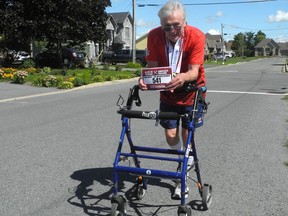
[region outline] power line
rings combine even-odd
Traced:
[[[226,26],[231,28],[238,29],[246,30],[255,31],[256,31],[260,29],[252,29],[248,28],[240,27],[233,25],[224,24],[225,28]],[[284,28],[270,29],[261,29],[261,31],[273,31],[284,30],[288,29],[288,27],[282,27]]]
[[[231,4],[236,4],[259,3],[275,1],[279,1],[277,0],[255,0],[251,1],[242,1],[226,2],[217,2],[201,3],[187,3],[182,5],[190,6],[194,5],[194,6],[196,5],[200,6],[213,5],[222,5],[226,4],[224,5]],[[144,7],[148,6],[149,7],[155,7],[164,5],[162,4],[137,4],[138,7]]]

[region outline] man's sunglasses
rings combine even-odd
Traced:
[[[167,32],[171,31],[172,28],[176,31],[181,29],[182,26],[180,25],[167,25],[163,27],[162,27],[165,32]]]

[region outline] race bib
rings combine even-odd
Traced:
[[[165,86],[171,81],[172,77],[172,68],[170,67],[157,67],[153,68],[143,68],[141,74],[143,81],[147,86],[147,88],[148,90],[152,90],[165,91]]]

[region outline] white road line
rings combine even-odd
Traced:
[[[288,93],[273,93],[257,92],[253,92],[235,91],[227,91],[211,90],[206,91],[209,93],[217,93],[234,94],[240,94],[257,95],[261,95],[278,96],[288,96]],[[32,98],[45,96],[58,94],[65,93],[72,91],[74,90],[67,90],[65,91],[61,91],[53,92],[38,94],[31,95],[19,97],[9,98],[0,100],[0,103],[9,102],[26,99]],[[79,90],[81,89],[76,89]]]
[[[258,95],[264,95],[279,96],[287,96],[288,94],[287,92],[280,93],[276,93],[262,92],[252,92],[236,91],[225,91],[211,90],[206,91],[209,93],[220,93],[235,94],[243,94]]]
[[[213,72],[220,73],[238,73],[238,71],[236,70],[220,70],[222,71],[218,70],[212,70],[212,67],[211,70],[205,69],[205,72],[211,72],[215,73]]]

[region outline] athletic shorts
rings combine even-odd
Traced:
[[[166,103],[160,102],[160,111],[163,112],[175,112],[179,114],[183,114],[192,112],[193,106],[176,106],[170,105]],[[203,104],[199,103],[198,106],[198,110],[195,115],[195,128],[201,127],[203,124],[204,123]],[[176,120],[160,120],[160,123],[163,128],[168,129],[176,128],[178,127],[180,123],[180,119]],[[181,121],[182,128],[188,129],[189,125],[189,117],[183,117],[182,116]]]

